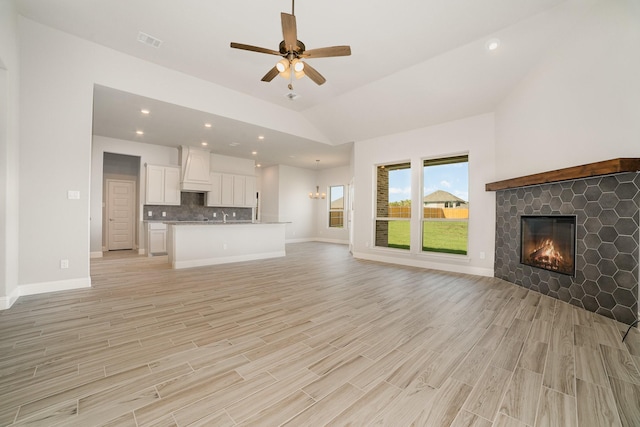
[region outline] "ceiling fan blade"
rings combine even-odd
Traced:
[[[294,15],[288,14],[283,12],[281,15],[281,19],[283,35],[284,40],[287,51],[297,51],[297,32],[296,19]]]
[[[323,85],[326,81],[326,79],[316,70],[307,63],[305,62],[303,71],[308,77],[318,85]]]
[[[268,82],[272,81],[279,73],[279,72],[275,66],[267,72],[263,77],[261,80],[261,81]]]
[[[327,47],[315,49],[307,50],[303,52],[300,56],[307,58],[333,57],[342,56],[347,56],[351,55],[351,51],[350,46],[333,46],[331,47]]]
[[[261,53],[276,55],[281,56],[280,52],[274,50],[239,43],[231,42],[230,47],[232,48],[251,51]]]

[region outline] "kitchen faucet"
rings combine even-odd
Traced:
[[[227,218],[228,214],[223,211],[221,211],[221,212],[223,216],[223,223],[226,223],[227,222]]]

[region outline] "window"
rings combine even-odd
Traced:
[[[411,193],[411,166],[409,162],[376,166],[376,214],[375,237],[375,246],[410,250]]]
[[[344,228],[344,209],[345,205],[344,200],[344,185],[338,186],[331,186],[329,189],[329,228]]]
[[[423,167],[423,222],[422,250],[426,252],[434,252],[458,254],[466,255],[468,246],[468,224],[469,214],[468,191],[468,155],[463,155],[444,158],[424,160]]]

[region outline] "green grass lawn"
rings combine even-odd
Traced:
[[[430,221],[424,222],[423,229],[423,251],[459,254],[467,254],[467,247],[468,225],[468,221]],[[388,247],[409,249],[410,239],[410,225],[409,221],[389,221],[389,232]]]

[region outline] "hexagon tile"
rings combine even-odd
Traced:
[[[605,176],[496,191],[496,243],[494,276],[600,314],[627,324],[633,323],[638,317],[640,238],[640,173],[623,173]],[[576,215],[576,274],[572,277],[520,264],[520,219],[521,215]]]

